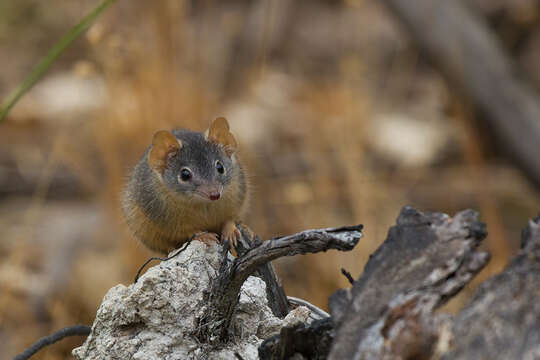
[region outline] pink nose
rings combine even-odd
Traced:
[[[213,200],[218,200],[220,197],[220,193],[218,192],[213,192],[209,194],[209,199],[215,201]]]

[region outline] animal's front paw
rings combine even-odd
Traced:
[[[209,246],[214,242],[218,242],[218,235],[215,233],[200,231],[201,232],[196,232],[194,235],[193,240],[197,240]]]
[[[236,249],[237,243],[241,236],[240,232],[233,221],[230,221],[226,222],[222,229],[221,234],[221,240],[224,241],[229,241],[229,242],[234,249]]]

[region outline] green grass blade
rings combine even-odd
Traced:
[[[0,122],[3,121],[11,109],[27,91],[29,91],[39,80],[56,59],[63,53],[66,48],[84,32],[88,29],[94,20],[110,5],[117,0],[104,0],[76,25],[69,30],[49,51],[48,53],[22,82],[7,98],[2,107],[0,114]]]

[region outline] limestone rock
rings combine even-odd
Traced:
[[[291,322],[305,321],[309,315],[307,308],[301,307],[296,309],[284,320],[275,317],[268,306],[264,282],[256,277],[249,277],[242,287],[232,325],[234,337],[230,342],[219,348],[198,342],[195,334],[198,327],[198,319],[207,311],[203,293],[209,289],[211,280],[216,277],[219,267],[218,252],[220,244],[208,246],[194,240],[186,249],[176,257],[151,268],[134,284],[128,286],[118,285],[109,290],[105,296],[96,316],[90,335],[82,346],[72,351],[76,359],[194,359],[202,358],[215,359],[233,359],[236,353],[244,359],[257,359],[257,348],[265,338],[278,334],[282,326]]]

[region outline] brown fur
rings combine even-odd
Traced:
[[[146,246],[152,250],[163,253],[167,253],[179,247],[187,241],[195,234],[199,232],[209,232],[222,234],[222,240],[229,240],[234,244],[238,235],[233,224],[241,218],[247,203],[247,186],[241,187],[241,180],[246,181],[242,168],[233,154],[234,162],[232,181],[224,188],[220,199],[215,201],[203,201],[178,192],[171,191],[163,184],[159,171],[152,171],[144,174],[153,178],[144,190],[132,177],[141,176],[136,168],[125,189],[123,205],[127,221],[135,236]],[[157,220],[148,213],[149,209],[139,206],[134,195],[137,191],[149,191],[152,198],[160,199],[164,203],[167,210],[166,219]],[[147,161],[144,157],[141,161]]]

